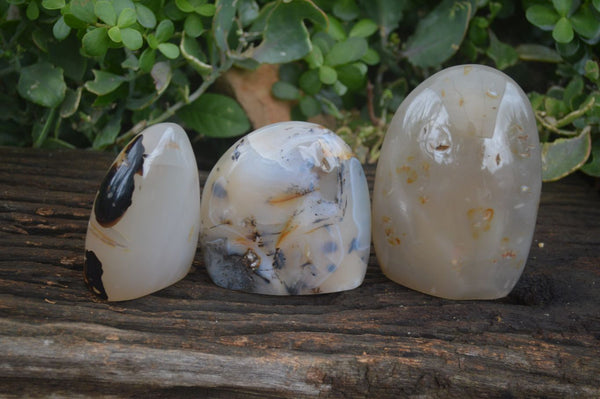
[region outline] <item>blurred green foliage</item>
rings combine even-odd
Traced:
[[[336,119],[337,131],[351,146],[363,162],[375,162],[389,121],[405,96],[423,80],[445,66],[467,63],[479,63],[494,66],[512,76],[528,93],[535,111],[543,147],[544,180],[555,180],[577,170],[600,177],[600,85],[598,61],[600,34],[600,0],[457,0],[431,1],[401,0],[29,0],[0,0],[0,118],[4,126],[0,133],[0,144],[45,147],[118,148],[147,125],[170,119],[180,122],[199,139],[241,136],[251,128],[247,116],[236,100],[210,90],[215,80],[232,67],[252,69],[266,63],[279,65],[279,80],[271,88],[273,96],[293,103],[292,118],[300,120],[324,113]]]

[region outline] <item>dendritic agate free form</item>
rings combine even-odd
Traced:
[[[116,301],[134,299],[151,293],[171,285],[185,276],[189,270],[196,250],[199,232],[200,192],[196,161],[187,135],[181,127],[171,122],[151,126],[135,137],[117,157],[101,184],[94,203],[88,226],[85,247],[84,279],[89,288],[101,298]]]
[[[493,299],[507,295],[520,277],[527,259],[534,230],[541,186],[540,149],[534,116],[528,99],[514,81],[495,69],[478,65],[451,67],[434,75],[417,87],[404,101],[396,113],[386,135],[377,169],[373,200],[373,237],[376,253],[383,272],[391,279],[406,286],[429,294],[452,299]]]
[[[223,155],[210,173],[202,196],[200,241],[209,275],[217,285],[231,289],[257,293],[281,295],[326,293],[352,289],[361,284],[366,270],[370,246],[370,205],[368,188],[361,164],[353,155],[349,147],[334,133],[318,125],[301,122],[284,122],[264,127],[242,138]]]

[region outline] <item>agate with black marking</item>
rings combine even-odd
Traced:
[[[528,99],[516,82],[501,72],[489,67],[478,65],[464,65],[446,69],[430,77],[409,94],[395,114],[385,138],[377,169],[373,199],[373,239],[377,257],[384,273],[391,279],[406,286],[432,295],[454,299],[495,299],[507,295],[517,282],[525,266],[533,236],[541,188],[541,167],[540,148],[535,118]]]
[[[241,139],[225,153],[212,170],[204,188],[201,205],[201,232],[200,241],[209,275],[217,285],[231,289],[264,294],[285,295],[326,293],[353,289],[362,283],[366,269],[370,247],[370,204],[367,183],[361,164],[341,138],[322,126],[301,122],[284,122],[263,127]]]
[[[188,137],[181,127],[171,122],[151,126],[135,137],[116,158],[102,182],[95,199],[88,226],[85,247],[84,279],[90,290],[103,299],[118,301],[133,299],[155,292],[176,282],[186,275],[191,265],[197,245],[199,230],[199,214],[200,192],[196,162]]]

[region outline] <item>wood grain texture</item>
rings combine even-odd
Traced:
[[[600,196],[589,181],[578,175],[544,186],[534,241],[523,276],[509,297],[495,301],[452,301],[427,296],[392,283],[381,274],[373,252],[364,284],[354,291],[306,297],[273,297],[229,291],[211,284],[198,250],[190,275],[178,283],[155,294],[133,301],[106,304],[88,292],[82,278],[83,251],[87,222],[95,192],[113,156],[85,151],[43,151],[28,149],[0,148],[0,397],[213,397],[217,398],[254,397],[458,397],[600,397]],[[372,181],[374,169],[366,170]]]

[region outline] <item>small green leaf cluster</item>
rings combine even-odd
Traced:
[[[331,114],[340,115],[339,108],[343,107],[343,97],[350,92],[354,95],[365,90],[368,67],[379,64],[379,53],[369,45],[368,39],[379,31],[379,27],[371,18],[359,18],[358,7],[353,1],[340,0],[331,5],[332,14],[328,14],[328,25],[316,27],[311,33],[311,48],[309,53],[304,56],[301,62],[282,65],[280,69],[280,80],[273,85],[272,92],[276,98],[298,102],[292,113],[299,119],[309,118],[321,113],[325,109]]]
[[[548,181],[553,181],[561,178],[578,169],[592,176],[600,176],[600,140],[598,129],[600,122],[600,74],[598,63],[588,60],[585,65],[585,75],[573,74],[566,87],[553,86],[544,94],[533,92],[529,95],[540,130],[540,137],[542,141],[542,152],[543,180]]]
[[[311,31],[311,39],[314,49],[300,61],[280,66],[280,80],[271,89],[276,97],[295,102],[295,118],[308,118],[319,112],[331,113],[337,120],[338,130],[363,162],[376,162],[388,122],[406,94],[430,74],[445,66],[464,63],[488,64],[506,72],[531,91],[530,97],[534,106],[544,152],[544,180],[554,180],[577,170],[600,177],[599,126],[598,80],[594,77],[598,67],[598,43],[600,39],[600,14],[594,1],[557,0],[549,1],[528,0],[522,3],[512,0],[483,1],[469,0],[448,0],[415,4],[405,1],[322,0],[316,2],[327,14],[329,21],[328,29],[316,28]],[[364,45],[355,44],[341,51],[341,62],[330,64],[339,55],[331,47],[345,44],[362,24],[368,27],[364,36],[368,49],[378,53],[371,63],[353,57]],[[357,64],[367,67],[352,74],[354,80],[349,84],[339,68]],[[575,33],[567,36],[562,31],[567,23]],[[541,95],[531,89],[544,88],[546,93]]]
[[[27,145],[42,147],[76,147],[111,148],[121,145],[148,125],[169,119],[177,120],[196,132],[198,138],[239,136],[250,129],[249,119],[237,101],[222,94],[208,92],[215,80],[233,66],[254,68],[263,63],[287,63],[303,57],[311,50],[306,23],[327,26],[325,14],[309,0],[278,0],[261,4],[254,0],[98,0],[0,0],[0,39],[2,46],[0,57],[0,119],[6,127],[0,135],[0,144]],[[23,134],[27,129],[32,133],[28,137]]]
[[[235,99],[214,91],[213,83],[230,68],[254,69],[263,64],[278,64],[279,80],[271,88],[272,97],[292,102],[292,119],[302,120],[325,114],[363,162],[375,162],[391,117],[410,90],[442,67],[466,63],[488,64],[504,71],[525,88],[534,107],[543,148],[544,180],[554,180],[577,170],[600,177],[600,112],[598,56],[600,48],[600,0],[450,0],[417,2],[409,0],[0,0],[0,120],[4,127],[0,135],[0,144],[68,147],[117,148],[148,125],[170,119],[184,124],[198,142],[206,143],[208,138],[236,137],[250,130],[249,118]]]
[[[574,0],[553,0],[550,2],[536,2],[528,7],[526,11],[527,20],[541,29],[551,31],[553,39],[557,42],[561,55],[569,55],[566,45],[571,43],[575,40],[577,42],[582,41],[589,44],[596,44],[600,39],[600,26],[598,23],[598,12],[600,12],[600,1],[584,1],[582,2]]]

